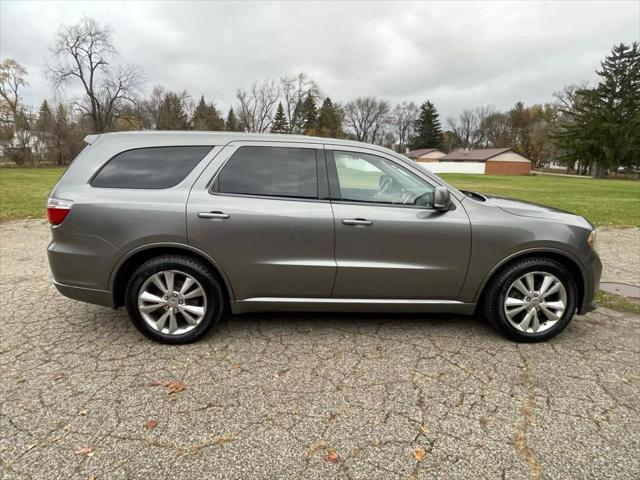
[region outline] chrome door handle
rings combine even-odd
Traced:
[[[353,219],[343,219],[342,222],[344,225],[355,226],[370,226],[374,223],[373,222],[362,218],[357,218]]]
[[[231,216],[229,215],[219,211],[216,211],[212,212],[200,212],[196,215],[200,218],[209,219],[227,219]]]

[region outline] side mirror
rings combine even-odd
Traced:
[[[434,196],[434,210],[444,211],[449,210],[451,205],[451,201],[450,194],[447,188],[442,186],[435,187]]]

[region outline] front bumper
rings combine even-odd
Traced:
[[[597,306],[595,299],[596,294],[599,289],[600,281],[602,273],[602,264],[598,254],[594,251],[592,251],[584,264],[586,272],[585,287],[582,303],[578,308],[577,312],[580,316],[593,311]]]

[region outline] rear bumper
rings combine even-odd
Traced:
[[[599,288],[602,271],[602,264],[598,254],[594,251],[592,251],[584,265],[585,267],[587,278],[586,277],[585,288],[582,304],[578,308],[577,314],[583,315],[592,311],[596,308],[595,297]]]
[[[111,291],[86,288],[66,285],[53,281],[53,284],[61,294],[68,298],[98,305],[114,308],[113,296]]]

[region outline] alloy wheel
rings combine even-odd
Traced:
[[[152,275],[143,283],[138,295],[138,309],[145,322],[155,331],[168,335],[182,335],[196,328],[202,321],[205,316],[207,305],[207,301],[205,291],[200,283],[192,276],[184,272],[176,270],[165,270]]]
[[[524,274],[511,284],[504,301],[504,312],[507,319],[514,328],[525,333],[540,333],[552,328],[562,317],[567,307],[567,294],[565,286],[557,277],[550,273],[537,271]]]

